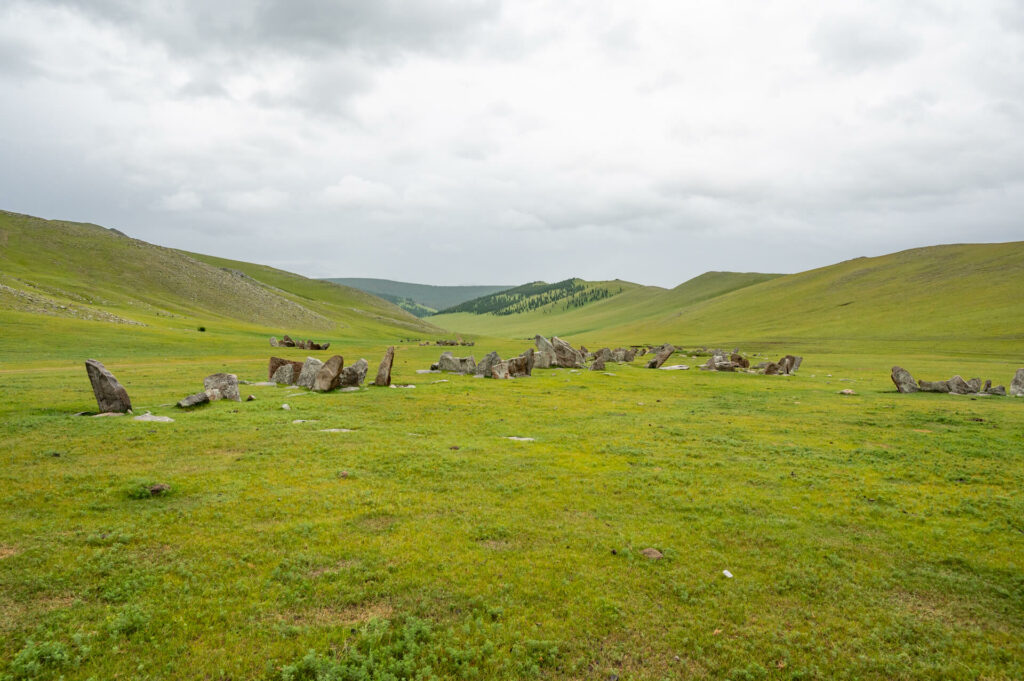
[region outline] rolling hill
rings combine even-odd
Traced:
[[[263,266],[184,252],[147,243],[96,225],[44,219],[0,211],[0,310],[5,326],[4,342],[13,341],[15,327],[46,335],[51,328],[80,329],[82,334],[108,333],[115,327],[127,339],[124,328],[147,329],[150,333],[193,334],[200,326],[214,330],[257,333],[300,333],[327,338],[348,337],[387,338],[412,334],[432,334],[440,331],[387,302],[361,291]],[[97,322],[111,327],[99,332]]]
[[[389,301],[419,317],[429,316],[440,310],[454,306],[466,301],[510,288],[510,286],[438,286],[371,278],[327,278],[328,281],[364,291]]]

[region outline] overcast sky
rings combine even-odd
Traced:
[[[94,222],[154,243],[272,265],[311,276],[371,276],[440,284],[511,284],[576,276],[673,286],[706,270],[790,272],[926,244],[1024,239],[1024,5],[1020,0],[801,2],[792,1],[268,0],[249,2],[122,0],[4,0],[0,10],[0,208],[47,217]]]

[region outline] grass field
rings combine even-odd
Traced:
[[[916,289],[903,298],[956,322],[941,334],[910,313],[901,339],[863,304],[845,306],[845,327],[823,313],[822,331],[794,326],[788,308],[802,290],[827,309],[836,279],[807,275],[807,289],[773,289],[780,324],[766,331],[747,302],[788,278],[771,279],[691,303],[694,323],[661,326],[624,315],[602,319],[598,301],[572,341],[592,346],[671,340],[686,347],[735,341],[757,361],[791,351],[806,356],[799,375],[788,377],[641,369],[642,360],[603,372],[546,370],[512,382],[418,373],[443,350],[401,340],[436,332],[382,301],[257,265],[189,255],[206,277],[236,269],[282,302],[283,322],[302,320],[292,303],[328,319],[303,328],[347,359],[368,358],[373,373],[386,345],[398,345],[393,381],[417,386],[319,395],[284,387],[241,386],[254,402],[217,402],[187,413],[166,405],[201,389],[203,376],[222,370],[262,382],[270,353],[301,360],[308,352],[267,346],[272,327],[260,326],[213,295],[194,307],[151,277],[139,293],[113,284],[102,296],[89,269],[48,272],[27,259],[4,275],[7,286],[88,309],[98,320],[28,309],[17,292],[0,301],[0,679],[817,679],[1024,679],[1024,399],[895,393],[888,371],[897,362],[921,379],[979,376],[1007,386],[1024,353],[1010,315],[1022,304],[1003,289],[1016,267],[1011,257],[988,289],[965,271],[961,302],[992,298],[991,312],[933,301]],[[89,356],[102,360],[127,387],[137,413],[169,415],[173,424],[73,415],[97,408],[82,363]],[[485,336],[455,354],[519,353],[527,342]],[[144,293],[154,301],[141,326],[103,320],[102,313],[129,317]],[[726,280],[713,277],[691,285],[688,295],[711,293]],[[711,322],[711,304],[734,311]],[[151,497],[146,488],[162,483],[171,491]],[[676,355],[670,363],[703,363]]]

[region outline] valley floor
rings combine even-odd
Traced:
[[[280,387],[242,387],[255,402],[218,402],[186,414],[165,405],[201,388],[205,374],[227,370],[251,381],[264,381],[269,347],[247,347],[237,338],[196,358],[137,352],[99,356],[127,387],[137,410],[172,416],[173,424],[71,416],[95,406],[84,369],[73,351],[36,363],[0,361],[0,674],[12,678],[248,679],[376,678],[429,669],[436,678],[1024,679],[1024,399],[896,394],[888,370],[898,362],[922,379],[977,375],[1006,385],[1017,366],[979,356],[808,353],[797,377],[719,374],[691,371],[655,371],[610,363],[608,373],[549,370],[512,382],[414,372],[436,360],[441,348],[400,345],[393,378],[416,389],[369,389],[349,394],[312,394]],[[350,362],[363,355],[375,371],[384,343],[332,344]],[[138,490],[158,482],[171,492],[150,499]],[[506,355],[527,345],[495,341]],[[478,358],[491,348],[485,341],[471,349]],[[641,553],[649,547],[664,555],[653,561]]]

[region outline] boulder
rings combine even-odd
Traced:
[[[511,374],[508,361],[501,361],[492,366],[491,373],[491,377],[494,379],[507,379],[511,378]]]
[[[969,380],[968,379],[967,384],[970,392],[975,393],[982,392],[982,383],[980,378],[973,378]]]
[[[548,368],[556,364],[556,354],[553,344],[541,335],[535,335],[535,342],[538,353],[542,358],[535,359],[535,366],[542,368]]]
[[[621,362],[625,361],[626,349],[621,347],[611,351],[611,361],[617,362]]]
[[[282,385],[292,385],[295,380],[295,367],[291,362],[280,366],[273,374],[271,382]]]
[[[983,391],[987,394],[999,396],[1006,396],[1007,393],[1005,387],[1001,385],[997,386],[989,387]]]
[[[238,378],[235,374],[221,373],[216,373],[208,376],[204,379],[204,389],[209,392],[216,391],[218,398],[211,394],[211,400],[216,399],[226,399],[236,401],[241,401]]]
[[[638,350],[635,348],[630,348],[626,350],[623,361],[628,363],[634,361],[638,354]]]
[[[958,375],[954,375],[947,383],[950,393],[955,394],[967,394],[978,391],[971,390],[970,384]],[[978,386],[980,389],[980,380]]]
[[[296,385],[307,388],[312,389],[317,375],[320,370],[323,366],[323,362],[313,357],[307,357],[296,380]]]
[[[329,349],[330,345],[330,342],[328,342],[321,345],[321,349],[325,351]]]
[[[899,393],[914,393],[919,391],[919,387],[909,372],[901,367],[897,366],[893,366],[891,370],[891,379],[895,385]]]
[[[475,359],[471,356],[464,358],[455,358],[449,350],[441,354],[437,367],[441,371],[446,371],[464,374],[470,374],[474,372],[476,367]]]
[[[334,390],[339,387],[340,379],[344,366],[344,361],[342,356],[338,355],[334,355],[321,366],[315,375],[312,387],[313,391],[326,392]]]
[[[592,363],[590,367],[591,371],[605,371],[605,359],[598,355]]]
[[[294,375],[297,376],[301,371],[303,364],[299,362],[271,356],[269,360],[268,367],[268,380],[272,381],[275,374],[282,365],[289,364],[294,367]]]
[[[492,351],[483,357],[481,361],[477,364],[474,374],[487,378],[491,378],[492,376],[491,372],[494,366],[502,361],[500,357],[496,351]]]
[[[1011,382],[1009,391],[1010,395],[1017,397],[1024,396],[1024,368],[1018,368]]]
[[[729,358],[732,364],[737,368],[749,368],[750,364],[748,360],[741,355],[737,353],[732,353]]]
[[[534,368],[549,369],[552,365],[552,356],[544,352],[536,351],[534,357]]]
[[[532,358],[533,352],[532,349],[521,355],[510,359],[506,362],[509,375],[514,378],[526,376],[530,376],[532,372],[532,367],[533,363]]]
[[[526,375],[532,375],[532,371],[535,365],[536,352],[531,348],[523,352],[521,355],[522,358],[526,359]]]
[[[101,362],[89,358],[85,363],[88,376],[101,413],[113,412],[120,413],[131,411],[132,407],[130,399],[125,389],[112,374]]]
[[[184,398],[177,403],[177,407],[185,409],[186,408],[191,408],[200,405],[210,403],[210,397],[208,393],[204,391],[189,396]]]
[[[271,347],[277,347],[279,346],[277,338],[272,336],[270,339],[270,343]]]
[[[574,348],[567,342],[557,337],[551,337],[551,345],[554,349],[555,360],[554,364],[559,367],[566,368],[582,368],[584,364],[583,354]]]
[[[675,347],[670,344],[665,344],[657,350],[654,358],[647,362],[647,368],[652,369],[658,369],[675,351]]]
[[[799,364],[796,357],[792,355],[787,355],[779,360],[778,364],[781,370],[781,373],[788,375],[794,373]]]
[[[362,385],[368,371],[368,361],[362,358],[355,363],[343,369],[339,383],[340,387],[344,388],[349,387],[357,387]]]
[[[948,381],[931,381],[919,380],[918,384],[920,391],[924,392],[943,393],[950,393],[950,388]]]
[[[394,346],[389,346],[380,364],[375,378],[374,385],[381,387],[386,387],[391,385],[391,374],[395,351]]]

